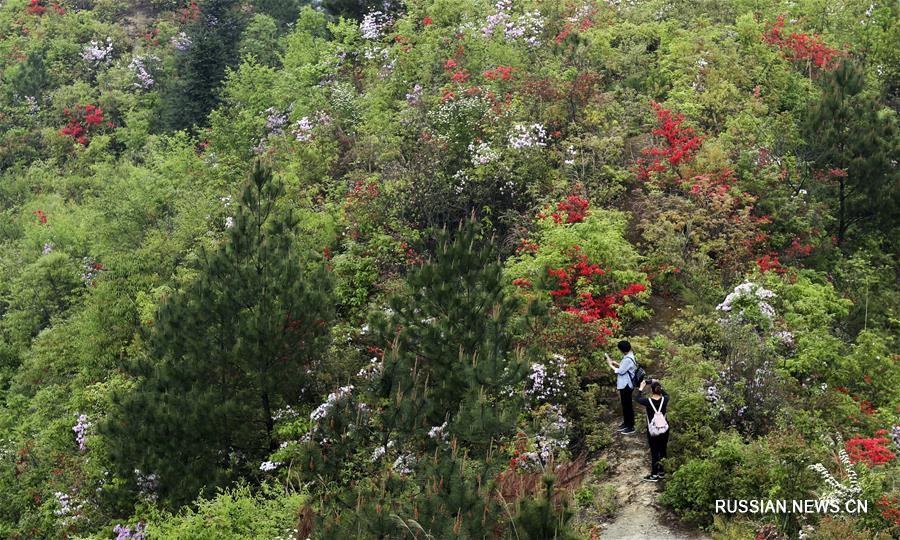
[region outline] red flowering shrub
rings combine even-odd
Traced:
[[[647,291],[645,274],[638,271],[633,249],[621,235],[616,215],[604,213],[591,214],[589,200],[573,194],[537,216],[538,231],[534,237],[521,240],[509,269],[511,283],[525,294],[545,298],[550,306],[550,322],[539,338],[549,342],[556,351],[573,360],[585,358],[596,348],[605,344],[608,338],[620,329],[623,316],[628,319],[639,315],[639,307],[634,303],[635,297]]]
[[[793,32],[787,36],[784,30],[784,16],[779,16],[774,23],[767,24],[767,29],[763,36],[763,40],[768,44],[777,46],[782,52],[786,58],[793,60],[805,60],[820,68],[829,69],[835,66],[833,59],[846,53],[845,51],[828,48],[819,36]]]
[[[640,158],[636,164],[636,171],[639,181],[653,181],[661,174],[671,170],[680,177],[677,167],[693,158],[702,145],[703,139],[695,133],[693,129],[681,125],[684,120],[684,116],[664,108],[654,101],[650,103],[656,112],[657,126],[651,133],[662,138],[663,144],[646,148],[641,152],[650,159]]]
[[[377,218],[380,210],[377,204],[381,191],[375,182],[366,182],[359,179],[345,196],[343,209],[350,224],[350,236],[354,239],[358,239],[366,233]]]
[[[40,224],[46,224],[47,222],[47,215],[41,210],[39,209],[32,213],[37,216]]]
[[[188,5],[180,10],[180,19],[182,23],[199,19],[201,12],[200,8],[197,2],[191,1]]]
[[[576,245],[570,251],[570,262],[561,268],[548,268],[547,273],[552,287],[548,292],[556,311],[576,318],[565,327],[574,334],[581,337],[581,345],[589,348],[604,345],[614,329],[619,329],[619,307],[647,288],[643,284],[633,283],[622,289],[616,291],[614,281],[604,278],[608,272],[595,263],[589,262],[587,256],[582,253],[580,246]]]
[[[761,273],[765,273],[769,271],[772,271],[776,273],[783,273],[787,270],[781,265],[777,256],[765,255],[755,260],[758,268]]]
[[[516,254],[528,253],[533,254],[537,251],[539,246],[531,240],[526,239],[522,239],[519,247],[516,248]]]
[[[882,517],[888,521],[893,525],[900,526],[900,500],[896,497],[889,497],[886,495],[882,495],[881,499],[876,504]]]
[[[146,32],[144,37],[145,41],[148,45],[157,46],[158,44],[158,35],[160,31],[159,28],[154,28]]]
[[[89,135],[98,131],[104,127],[109,128],[114,128],[115,124],[105,119],[103,111],[100,107],[90,104],[76,106],[74,109],[64,108],[64,113],[69,121],[60,131],[60,135],[71,137],[81,144],[86,146],[89,141]]]
[[[882,437],[876,437],[874,438],[853,438],[846,442],[846,449],[851,461],[855,463],[863,462],[871,467],[884,464],[896,458],[887,446],[889,440]]]
[[[569,195],[565,200],[558,203],[556,209],[557,211],[550,214],[556,224],[564,222],[568,224],[581,222],[588,215],[589,201],[576,195]]]
[[[483,74],[484,77],[490,80],[509,80],[511,76],[512,67],[499,66],[492,70],[485,71]]]
[[[41,0],[30,0],[29,4],[26,8],[26,13],[33,15],[41,15],[45,13],[47,8],[43,6]]]
[[[597,13],[597,9],[589,4],[579,7],[571,16],[566,18],[563,27],[553,40],[558,44],[564,42],[572,33],[587,30],[594,26],[594,17]]]
[[[651,102],[657,116],[657,127],[651,132],[660,139],[660,143],[642,150],[644,156],[636,161],[634,170],[638,179],[648,186],[665,188],[662,193],[652,191],[642,211],[640,227],[644,238],[653,244],[671,250],[657,252],[649,262],[653,264],[673,264],[684,268],[695,256],[698,264],[710,257],[729,276],[746,270],[747,262],[753,260],[761,245],[765,244],[770,236],[759,227],[770,222],[769,216],[757,217],[753,215],[756,197],[737,188],[739,182],[732,168],[726,167],[713,171],[696,170],[695,158],[704,141],[693,129],[682,126],[684,116],[664,108],[657,103]],[[764,270],[777,269],[781,266],[769,257],[761,257],[758,262]],[[691,231],[682,237],[672,231]]]

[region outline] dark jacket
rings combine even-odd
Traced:
[[[636,390],[635,397],[635,401],[644,406],[646,410],[648,423],[652,420],[654,413],[651,403],[652,398],[643,396],[643,392],[639,390]],[[666,415],[670,399],[667,393],[663,390],[662,395],[662,405],[661,412]],[[660,410],[660,401],[656,400],[653,400],[653,406],[655,406],[657,410]]]

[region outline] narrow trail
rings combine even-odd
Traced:
[[[659,504],[658,499],[664,487],[665,480],[656,483],[643,481],[643,477],[649,473],[650,467],[645,415],[642,407],[636,404],[635,410],[637,434],[627,435],[616,434],[607,457],[610,468],[610,477],[615,479],[618,511],[611,522],[599,534],[599,539],[622,540],[696,540],[710,538],[696,531],[689,531],[679,525],[676,517]],[[665,298],[653,297],[651,304],[654,309],[654,317],[642,325],[636,333],[647,336],[664,333],[669,321],[681,310]],[[608,426],[611,431],[615,430],[620,420],[617,416]]]
[[[615,479],[616,487],[616,496],[619,509],[612,522],[605,526],[599,535],[599,539],[622,540],[696,540],[710,538],[695,531],[686,530],[679,526],[676,518],[657,502],[665,481],[654,483],[641,481],[643,477],[649,473],[649,453],[645,427],[638,427],[638,432],[630,436],[616,435],[613,444],[614,449],[608,455],[611,477]],[[635,410],[639,420],[643,418],[643,410]],[[612,431],[617,427],[617,421],[609,425]]]
[[[617,512],[609,523],[604,525],[595,538],[615,540],[709,540],[708,536],[696,531],[687,530],[680,526],[676,517],[657,502],[666,480],[654,483],[643,481],[643,477],[649,473],[650,465],[644,408],[636,404],[636,433],[628,436],[616,434],[612,444],[605,457],[609,465],[609,476],[616,485]],[[654,313],[652,318],[634,328],[634,335],[651,336],[665,334],[670,323],[679,316],[681,309],[673,299],[654,295],[648,302]],[[608,425],[611,431],[615,431],[620,419],[617,415]]]
[[[658,502],[665,485],[665,480],[656,483],[643,481],[643,477],[650,473],[650,457],[647,436],[646,417],[642,406],[635,403],[636,434],[626,436],[615,433],[621,418],[617,411],[608,422],[608,429],[614,433],[612,444],[600,459],[607,459],[608,467],[605,481],[615,486],[615,513],[607,519],[595,521],[590,536],[591,540],[710,540],[709,536],[699,531],[687,529],[680,525],[676,516]],[[681,316],[681,304],[675,297],[653,293],[647,303],[653,314],[650,319],[639,323],[630,331],[631,335],[649,337],[668,334],[670,325]],[[624,210],[631,215],[625,238],[643,254],[647,247],[641,238],[639,218],[643,199],[639,192],[625,198]],[[665,366],[661,365],[661,372],[648,374],[665,378]],[[616,396],[614,409],[618,411]],[[637,355],[640,362],[640,350]]]

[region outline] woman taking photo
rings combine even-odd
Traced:
[[[656,482],[663,478],[664,474],[660,461],[666,457],[666,449],[669,437],[669,427],[666,418],[666,414],[669,402],[669,397],[658,380],[649,379],[651,394],[649,398],[642,395],[649,381],[642,381],[634,399],[645,407],[647,415],[648,431],[648,439],[651,456],[651,473],[642,480],[652,482]]]

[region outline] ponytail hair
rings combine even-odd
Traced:
[[[663,391],[663,389],[661,384],[658,380],[654,380],[651,384],[651,390],[653,394],[657,394],[661,395]]]

